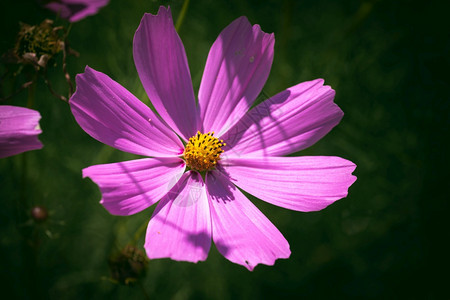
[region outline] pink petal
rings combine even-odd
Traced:
[[[150,108],[140,101],[126,89],[106,75],[86,66],[85,72],[76,76],[77,90],[69,101],[74,117],[81,127],[90,135],[99,141],[123,151],[146,156],[164,156],[179,155],[183,150],[183,146],[179,138],[152,112]]]
[[[163,119],[182,137],[187,140],[196,133],[199,128],[197,118],[198,116],[187,59],[183,45],[174,27],[170,10],[161,6],[157,15],[145,14],[134,36],[133,51],[134,61],[142,83],[153,105]]]
[[[214,131],[218,137],[236,123],[248,110],[261,91],[268,77],[273,59],[274,35],[264,33],[257,24],[252,27],[246,17],[240,17],[222,31],[213,45],[209,53],[199,91],[199,104],[203,121],[203,132]]]
[[[144,246],[149,258],[169,258],[180,261],[185,261],[196,262],[205,260],[207,258],[211,243],[211,224],[209,206],[206,194],[206,190],[202,178],[198,173],[190,171],[184,174],[178,182],[173,188],[160,202],[154,212],[148,226],[145,244]]]
[[[44,7],[56,13],[62,18],[69,20],[71,22],[76,22],[86,17],[91,15],[95,15],[99,10],[99,9],[108,4],[109,0],[54,0],[44,5]]]
[[[42,132],[39,126],[39,121],[41,117],[39,112],[28,108],[4,105],[0,106],[0,158],[2,158],[18,154],[27,151],[39,149],[43,147],[37,136]]]
[[[102,194],[102,199],[100,202],[111,214],[118,215],[130,215],[142,211],[155,203],[168,193],[184,172],[185,168],[184,161],[179,158],[147,158],[123,162],[91,166],[83,170],[83,177],[90,177],[99,187]]]
[[[329,86],[323,86],[323,79],[316,80],[302,83],[288,89],[263,102],[247,113],[237,124],[221,137],[227,144],[225,151],[226,155],[235,157],[246,156],[274,156],[290,154],[306,148],[312,145],[324,136],[341,121],[343,113],[333,101],[335,93]]]
[[[321,210],[336,201],[347,196],[348,188],[355,182],[356,177],[351,174],[357,166],[350,161],[337,157],[329,157],[323,156],[311,157],[305,156],[303,157],[271,157],[249,158],[231,158],[222,162],[223,169],[230,177],[232,182],[247,192],[265,201],[281,207],[304,212]]]
[[[251,270],[258,264],[273,265],[276,259],[281,258],[288,258],[290,254],[289,244],[280,232],[231,182],[229,179],[216,170],[207,174],[206,183],[211,212],[213,239],[218,251],[229,260],[235,263],[240,264]]]

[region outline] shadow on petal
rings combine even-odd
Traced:
[[[221,172],[219,173],[216,171],[208,172],[206,179],[208,185],[219,185],[223,188],[219,189],[208,189],[208,193],[211,199],[216,201],[225,203],[231,201],[235,200],[234,195],[232,191],[236,189],[236,186],[231,182],[230,177],[227,171],[219,165],[218,166],[217,170]],[[225,176],[229,180],[221,180],[216,176]]]
[[[283,113],[280,111],[274,110],[270,107],[283,104],[291,96],[291,91],[286,90],[281,92],[275,96],[264,101],[249,111],[246,115],[221,137],[227,143],[224,147],[225,156],[229,152],[234,152],[233,148],[241,142],[243,135],[250,135],[252,138],[245,140],[239,147],[245,149],[249,145],[255,142],[254,140],[259,139],[259,142],[264,150],[268,146],[262,134],[263,129],[260,123],[263,119],[268,118],[273,122],[273,126],[280,127],[279,118],[279,114]],[[280,132],[287,141],[286,135],[281,129]],[[232,153],[235,155],[240,156],[240,153]],[[255,128],[250,127],[254,124]],[[251,132],[248,132],[249,128]]]
[[[147,231],[145,246],[149,258],[170,258],[174,260],[196,262],[201,261],[206,259],[211,245],[211,222],[209,205],[203,180],[197,172],[190,171],[182,175],[180,179],[160,202],[154,212],[148,226]]]

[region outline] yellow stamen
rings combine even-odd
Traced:
[[[213,136],[215,132],[210,132],[203,134],[198,131],[196,135],[190,138],[189,141],[186,145],[183,155],[187,165],[189,167],[193,170],[201,172],[211,170],[215,168],[219,159],[220,161],[220,154],[224,152],[221,148],[226,145],[222,140],[220,140]]]

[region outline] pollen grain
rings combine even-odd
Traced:
[[[187,166],[193,170],[201,172],[206,171],[210,171],[216,167],[217,163],[220,159],[220,155],[224,152],[221,147],[227,145],[222,141],[213,136],[215,132],[210,132],[203,134],[198,131],[196,135],[190,138],[188,143],[186,144],[185,149],[183,155]]]

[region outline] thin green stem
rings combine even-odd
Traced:
[[[20,201],[20,205],[18,202],[18,204],[20,210],[20,206],[28,207],[25,204],[26,199],[27,187],[26,180],[27,182],[26,176],[27,178],[27,154],[26,152],[21,154],[21,178]]]
[[[63,40],[65,41],[67,38],[71,30],[73,23],[70,23],[66,31],[65,32]]]
[[[68,102],[74,91],[73,85],[70,78],[70,75],[67,70],[67,54],[70,49],[69,50],[68,43],[68,36],[72,27],[73,23],[70,23],[67,30],[64,35],[64,39],[63,56],[63,63],[62,67],[64,75],[65,78],[68,85],[69,91],[68,96],[66,102]]]
[[[137,283],[139,286],[142,292],[145,299],[150,299],[150,298],[144,286],[141,281],[138,280],[138,283]]]
[[[30,85],[28,87],[28,91],[27,106],[28,108],[32,108],[34,104],[36,90],[36,86],[38,73],[36,71],[35,74],[34,73],[33,78]]]
[[[148,223],[147,219],[136,231],[132,239],[128,244],[135,245],[136,245],[138,241],[145,231],[146,227],[147,228]]]
[[[175,28],[178,32],[182,24],[188,8],[190,0],[185,0],[182,7],[181,11],[176,22]]]
[[[37,262],[39,242],[35,232],[36,228],[32,228],[31,232],[25,228],[21,230],[23,238],[22,246],[23,252],[24,263],[28,268],[24,274],[25,284],[28,288],[29,295],[37,299],[43,298],[43,291],[41,288],[39,273]],[[28,153],[21,153],[22,159],[22,173],[20,195],[21,199],[20,204],[23,207],[20,220],[26,220],[28,210],[30,206],[30,199],[28,199],[27,191],[28,183],[27,177],[28,167],[28,160],[27,162]],[[38,74],[36,70],[33,76],[31,83],[28,87],[27,107],[31,108],[34,106]]]
[[[26,153],[23,153],[22,156],[21,185],[20,194],[21,204],[25,206],[26,207],[25,203],[26,199],[27,181],[27,157]],[[34,104],[36,88],[37,75],[37,71],[33,76],[31,83],[28,87],[28,91],[27,106],[28,108],[32,108]]]

